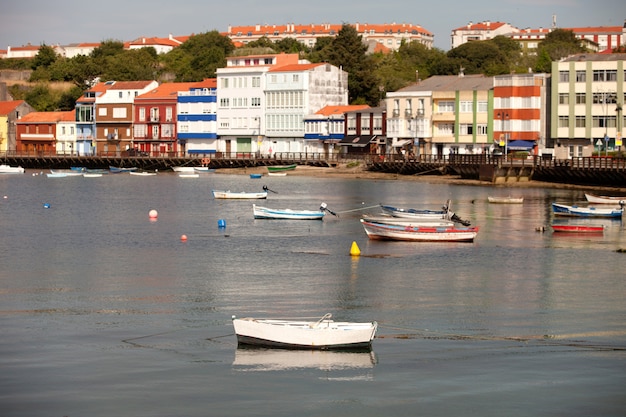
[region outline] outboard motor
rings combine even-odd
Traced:
[[[324,202],[322,202],[320,206],[320,211],[326,211],[335,216],[337,216],[337,214],[331,210],[327,208],[327,204]]]

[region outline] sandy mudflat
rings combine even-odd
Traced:
[[[310,176],[332,178],[355,178],[359,179],[416,181],[417,182],[451,184],[505,188],[534,188],[532,187],[568,189],[593,190],[597,192],[604,190],[614,192],[622,192],[626,193],[626,188],[590,186],[544,182],[539,181],[517,182],[502,184],[493,184],[489,182],[469,179],[463,179],[459,176],[451,175],[405,175],[367,171],[363,166],[349,167],[344,164],[334,167],[315,167],[303,165],[299,165],[295,170],[289,171],[287,175],[292,176]],[[248,174],[257,173],[267,175],[267,169],[263,167],[249,168],[218,169],[217,173],[231,173],[229,174],[242,173]]]

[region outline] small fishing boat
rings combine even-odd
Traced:
[[[287,172],[268,172],[268,176],[287,176]]]
[[[209,173],[217,171],[213,168],[205,167],[194,167],[194,172],[201,173]]]
[[[436,219],[451,220],[459,223],[465,226],[469,226],[470,222],[460,218],[454,213],[450,211],[450,200],[448,200],[441,210],[419,209],[411,209],[398,208],[388,205],[380,205],[383,213],[393,217],[413,219]]]
[[[267,199],[267,191],[259,192],[234,192],[229,190],[227,191],[216,190],[212,190],[212,193],[215,199]]]
[[[253,345],[297,349],[319,349],[323,350],[338,349],[349,349],[371,347],[371,343],[375,336],[377,328],[377,322],[337,322],[331,319],[332,315],[328,313],[318,320],[312,321],[304,319],[288,320],[290,319],[237,318],[233,315],[232,320],[238,343],[244,345]]]
[[[467,227],[445,226],[441,227],[431,226],[407,226],[400,224],[390,224],[371,222],[364,219],[360,219],[366,233],[370,239],[377,240],[417,241],[443,241],[472,242],[478,234],[479,228],[475,226],[473,227]]]
[[[600,225],[571,225],[569,224],[557,225],[554,224],[551,226],[554,232],[577,233],[603,233],[606,226]]]
[[[175,166],[171,168],[174,172],[183,173],[192,173],[195,171],[195,167],[191,166]]]
[[[328,210],[326,203],[322,203],[319,210],[303,210],[281,209],[275,209],[253,205],[253,213],[255,219],[276,219],[299,220],[322,220],[327,212],[336,215],[332,211]]]
[[[138,167],[121,167],[109,166],[109,169],[111,173],[123,173],[137,171],[138,169]]]
[[[626,202],[626,196],[603,196],[586,193],[585,196],[588,202],[594,204],[608,204],[619,205]]]
[[[262,178],[262,174],[258,173],[253,173],[249,174],[250,178],[256,179],[261,178]]]
[[[157,174],[156,172],[140,171],[130,171],[129,174],[135,176],[156,176]]]
[[[523,203],[523,197],[517,197],[507,196],[503,197],[495,196],[488,196],[488,201],[489,203],[500,204],[519,204]]]
[[[0,174],[22,174],[26,171],[23,167],[19,166],[16,167],[5,164],[0,164]]]
[[[298,164],[292,164],[288,165],[284,165],[268,166],[267,167],[268,172],[281,172],[288,171],[296,169],[297,165]]]
[[[59,178],[77,176],[83,176],[83,172],[81,171],[69,169],[64,169],[66,170],[50,170],[50,172],[46,174],[49,177],[55,178]]]
[[[438,227],[451,227],[455,224],[453,221],[449,220],[433,218],[414,219],[395,217],[387,215],[371,216],[373,215],[363,215],[362,218],[368,222],[388,224],[394,224],[415,227],[425,226]]]
[[[624,209],[623,203],[620,208],[607,208],[585,207],[573,206],[555,203],[552,203],[553,213],[558,216],[581,217],[588,217],[611,218],[618,219],[622,217]]]

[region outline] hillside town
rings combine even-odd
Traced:
[[[119,81],[111,80],[96,82],[77,100],[73,111],[38,112],[24,100],[0,100],[0,153],[54,155],[88,155],[211,156],[239,154],[265,156],[280,153],[334,155],[356,154],[444,158],[453,154],[490,154],[563,159],[621,152],[624,117],[626,54],[611,52],[626,43],[626,24],[622,27],[570,28],[591,52],[574,55],[552,63],[551,72],[498,75],[464,74],[462,67],[456,75],[434,76],[421,80],[418,72],[414,83],[398,90],[383,93],[378,107],[348,103],[348,74],[341,66],[305,61],[296,53],[262,54],[226,57],[226,66],[217,70],[216,77],[196,82]],[[312,45],[318,37],[335,35],[342,25],[229,26],[226,35],[239,46],[263,36],[276,40],[287,36]],[[355,24],[369,51],[394,50],[403,42],[418,42],[430,48],[433,44],[433,34],[416,24],[384,25]],[[452,46],[502,35],[518,40],[525,50],[532,49],[551,29],[521,29],[499,22],[469,23],[452,31]],[[143,38],[124,44],[127,49],[154,47],[158,53],[165,53],[183,43],[187,37]],[[91,53],[98,44],[54,45],[57,54],[68,57]],[[40,47],[25,46],[0,51],[0,59],[34,57]]]

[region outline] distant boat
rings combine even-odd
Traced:
[[[129,174],[135,176],[156,176],[157,174],[156,172],[138,171],[130,171]]]
[[[23,167],[19,166],[15,167],[5,164],[1,164],[0,167],[0,174],[22,174],[26,171]]]
[[[193,173],[195,169],[193,166],[174,166],[176,167],[172,167],[172,169],[174,172],[183,173]]]
[[[204,167],[194,167],[194,172],[202,173],[206,173],[215,172],[215,170],[214,168]]]
[[[408,208],[410,209],[398,208],[387,205],[381,205],[381,208],[384,214],[399,218],[416,219],[422,219],[426,218],[435,219],[451,220],[466,226],[470,226],[470,221],[464,220],[459,217],[454,213],[450,211],[450,200],[447,200],[446,203],[441,210],[417,209]]]
[[[579,233],[603,233],[605,228],[603,225],[594,226],[590,225],[553,225],[551,226],[554,232]]]
[[[369,222],[400,225],[412,227],[428,226],[435,227],[452,227],[455,223],[450,220],[432,218],[414,219],[396,217],[385,215],[376,216],[368,215],[363,215],[362,218]]]
[[[626,196],[603,196],[591,194],[586,193],[585,196],[588,202],[594,204],[608,204],[619,205],[622,203],[626,203]]]
[[[572,206],[556,203],[552,203],[552,206],[554,214],[559,216],[580,217],[587,217],[610,218],[618,219],[622,217],[624,209],[623,205],[619,209],[615,208],[606,208],[586,207]]]
[[[232,321],[238,343],[244,345],[253,345],[293,349],[319,349],[323,350],[338,349],[369,348],[377,330],[377,322],[336,322],[331,319],[332,315],[328,313],[318,320],[294,319],[296,320],[282,319],[244,318],[239,319],[233,316]]]
[[[81,175],[86,178],[91,178],[102,177],[103,174],[101,173],[94,173],[86,172]]]
[[[489,203],[504,204],[519,204],[523,203],[523,197],[513,197],[509,196],[505,197],[492,196],[488,196],[488,199]]]
[[[287,172],[268,172],[268,175],[271,176],[287,176]]]
[[[407,226],[400,224],[390,224],[371,222],[364,219],[360,219],[366,233],[370,239],[377,240],[418,241],[445,241],[472,242],[478,234],[479,227],[465,227],[445,226],[441,227],[431,226]]]
[[[47,174],[48,177],[55,177],[57,178],[75,176],[83,176],[83,171],[76,170],[72,169],[66,170],[52,170],[51,168],[50,173]]]
[[[213,195],[215,199],[267,199],[267,191],[259,192],[233,192],[229,190],[227,191],[216,190],[212,190]]]
[[[252,173],[249,175],[250,177],[251,178],[257,179],[262,177],[262,174],[258,173]]]
[[[288,171],[296,169],[297,165],[298,164],[291,164],[289,165],[288,165],[267,166],[268,173],[269,172],[281,172]]]
[[[322,220],[324,217],[327,210],[324,202],[322,204],[319,210],[304,210],[282,209],[275,209],[253,205],[253,214],[255,219],[273,219],[296,220]]]
[[[110,166],[109,169],[111,173],[123,173],[136,171],[139,169],[136,167],[120,167]]]

